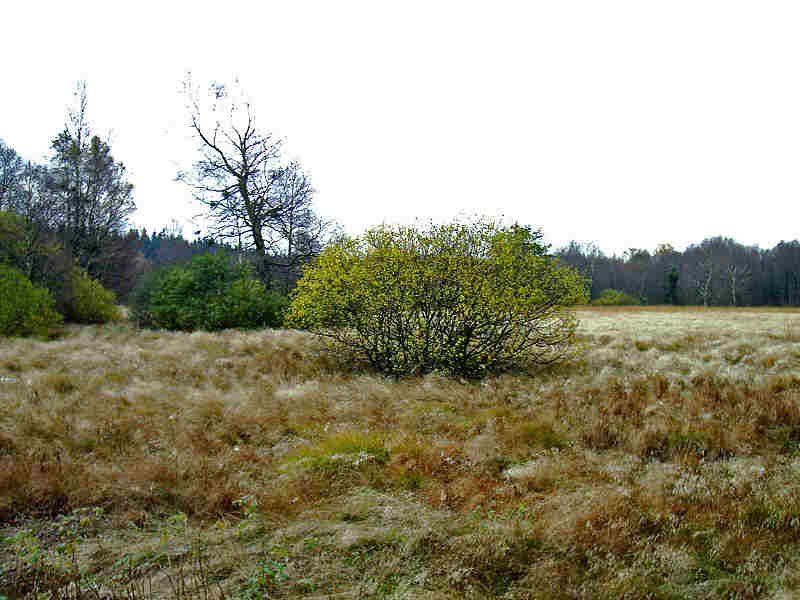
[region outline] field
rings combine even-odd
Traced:
[[[58,341],[1,340],[0,349],[0,596],[65,598],[529,598],[791,598],[800,590],[800,310],[653,308],[579,309],[581,356],[532,376],[508,375],[479,382],[455,381],[436,376],[397,381],[341,371],[309,335],[294,331],[178,333],[140,331],[127,324],[73,327]]]

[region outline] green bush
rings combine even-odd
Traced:
[[[267,291],[262,283],[252,278],[242,278],[232,284],[225,295],[224,310],[220,321],[221,327],[281,327],[284,314],[288,306],[288,300],[285,296]]]
[[[230,257],[223,253],[198,255],[184,265],[173,266],[154,272],[137,290],[134,295],[133,317],[141,326],[189,331],[200,329],[211,331],[232,328],[279,327],[287,302],[285,298],[267,290],[262,283],[252,278],[252,269],[246,264],[234,265]]]
[[[19,336],[34,335],[49,336],[57,331],[62,322],[62,316],[56,312],[54,301],[48,290],[35,286],[17,269],[8,266],[0,265],[0,336]]]
[[[140,326],[145,327],[156,327],[152,301],[154,293],[162,286],[162,282],[168,274],[169,268],[162,268],[151,272],[137,285],[132,294],[130,318]]]
[[[40,224],[26,222],[24,217],[12,211],[0,211],[0,263],[16,268],[35,285],[46,287],[55,302],[55,309],[69,321],[79,323],[103,323],[120,317],[113,292],[106,289],[83,269],[76,266],[73,259],[52,232],[48,231]]]
[[[611,289],[604,289],[598,297],[592,301],[592,305],[607,306],[638,305],[642,303],[631,295],[623,291]]]
[[[85,324],[104,323],[121,319],[120,311],[116,303],[115,293],[103,287],[101,283],[94,279],[82,268],[75,266],[72,270],[69,279],[64,287],[63,294],[60,299],[59,306],[68,321]]]
[[[54,233],[45,229],[39,224],[26,222],[24,217],[12,211],[0,211],[0,263],[19,269],[34,285],[47,287],[58,303],[58,289],[68,277],[72,263]]]
[[[582,275],[546,254],[546,247],[537,242],[541,233],[519,226],[504,227],[492,221],[483,220],[469,224],[455,223],[422,230],[408,227],[380,227],[353,239],[346,238],[328,246],[315,263],[306,270],[295,291],[287,318],[287,325],[308,329],[326,338],[343,358],[370,365],[381,372],[395,376],[436,371],[457,376],[477,377],[506,370],[525,369],[563,358],[571,351],[577,321],[568,306],[586,301],[586,283]]]
[[[0,213],[0,264],[5,264],[21,268],[25,261],[25,255],[27,230],[24,218],[14,212],[3,210]]]

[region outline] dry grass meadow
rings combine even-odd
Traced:
[[[0,342],[0,597],[122,599],[187,598],[609,598],[792,598],[800,592],[800,311],[653,308],[579,309],[582,357],[531,377],[510,375],[478,382],[454,381],[435,376],[399,381],[340,371],[308,335],[293,331],[170,333],[138,330],[127,324],[73,327],[59,340],[5,339]]]

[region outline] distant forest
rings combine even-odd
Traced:
[[[67,264],[77,264],[108,289],[113,290],[120,301],[127,302],[138,285],[158,268],[185,262],[199,254],[224,251],[255,264],[258,260],[252,249],[242,249],[227,238],[208,235],[191,241],[184,238],[181,226],[173,218],[157,231],[132,228],[127,218],[136,210],[132,197],[133,185],[127,181],[125,167],[114,159],[107,144],[95,136],[83,135],[79,128],[77,133],[66,130],[52,141],[53,157],[48,164],[38,164],[25,160],[0,138],[0,264],[7,262],[21,269],[28,278],[45,283],[62,272]],[[285,257],[275,254],[259,274],[272,288],[285,293],[294,286],[301,272],[301,264],[286,264]]]
[[[641,304],[659,304],[725,306],[800,306],[800,240],[782,241],[770,250],[745,246],[730,238],[718,236],[706,239],[679,252],[668,244],[661,244],[653,252],[643,249],[631,249],[622,256],[606,256],[593,244],[581,244],[574,242],[554,253],[564,262],[582,271],[591,280],[591,297],[596,300],[604,290],[611,289],[624,291]]]
[[[21,215],[35,239],[27,242],[42,244],[51,236],[59,240],[87,270],[124,302],[140,282],[155,269],[187,260],[197,254],[225,249],[245,260],[255,260],[252,253],[210,236],[194,241],[185,239],[180,228],[174,221],[158,231],[132,230],[127,223],[127,216],[136,208],[129,196],[133,187],[124,180],[124,168],[112,159],[108,148],[88,146],[87,155],[107,171],[110,185],[119,185],[110,195],[107,189],[102,193],[118,201],[112,220],[82,217],[84,225],[79,228],[71,223],[74,211],[58,199],[65,192],[59,186],[59,170],[68,171],[70,156],[66,151],[60,157],[57,138],[54,142],[54,159],[50,165],[39,165],[24,161],[14,149],[0,141],[0,211]],[[635,303],[719,306],[800,306],[800,240],[783,241],[770,249],[745,246],[728,237],[713,237],[692,245],[680,252],[668,244],[661,244],[654,251],[632,248],[621,256],[604,254],[596,244],[571,243],[552,252],[565,263],[581,271],[590,283],[591,299],[596,300],[606,290],[618,290]],[[288,292],[301,274],[302,263],[288,268],[275,268],[259,274],[275,289]],[[5,232],[0,219],[0,247],[11,233]]]

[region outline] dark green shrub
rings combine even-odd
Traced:
[[[0,211],[0,264],[7,264],[19,268],[23,265],[25,260],[26,248],[25,240],[28,232],[23,217],[11,211]]]
[[[282,295],[268,291],[262,283],[252,278],[242,278],[232,283],[225,296],[224,309],[220,321],[221,327],[280,327],[283,320],[283,315],[288,306],[288,298]]]
[[[638,305],[642,303],[631,295],[623,291],[611,289],[606,289],[601,292],[598,298],[592,301],[592,305],[607,306]]]
[[[56,300],[57,308],[62,289],[68,281],[73,263],[71,258],[65,251],[53,232],[49,231],[36,223],[28,223],[24,217],[12,211],[0,211],[0,263],[16,268],[26,276],[34,285],[46,287]]]
[[[133,317],[141,326],[189,331],[200,329],[212,331],[228,328],[278,327],[288,300],[268,290],[263,284],[252,277],[252,269],[246,264],[234,264],[229,256],[223,253],[198,255],[186,264],[166,268],[155,272],[139,287],[134,295]]]
[[[162,282],[169,273],[170,268],[163,268],[150,272],[137,286],[132,293],[130,319],[142,327],[156,327],[152,301],[154,292],[161,288]]]
[[[48,336],[54,334],[62,323],[62,316],[56,312],[54,301],[48,290],[35,286],[19,270],[12,267],[0,265],[0,336],[18,336],[35,335]]]
[[[68,321],[85,324],[104,323],[121,319],[120,311],[116,303],[115,293],[105,288],[82,268],[74,266],[69,279],[66,283],[58,303],[59,307]]]
[[[328,246],[300,280],[289,311],[287,325],[306,328],[330,340],[334,351],[345,359],[365,363],[379,371],[396,376],[439,371],[450,375],[476,377],[490,373],[529,368],[563,358],[572,352],[577,322],[569,306],[586,301],[586,282],[582,275],[546,254],[546,247],[539,243],[540,234],[520,225],[506,227],[491,221],[433,226],[426,230],[404,227],[374,229],[355,239],[344,239]]]

